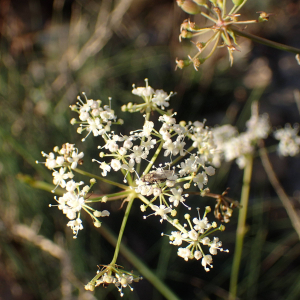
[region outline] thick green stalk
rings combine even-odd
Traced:
[[[243,31],[241,31],[233,27],[230,27],[231,30],[237,35],[242,36],[251,40],[255,42],[257,42],[267,46],[275,48],[281,50],[289,52],[296,54],[300,54],[300,49],[298,48],[293,47],[289,46],[279,43],[266,39],[259,37]]]
[[[124,256],[140,273],[144,278],[151,282],[154,287],[162,294],[165,299],[170,300],[180,300],[169,287],[149,269],[145,263],[141,260],[129,249],[125,245],[121,243],[120,248],[120,254]],[[100,233],[107,241],[113,245],[116,245],[117,240],[113,233],[103,224],[99,229]]]
[[[248,204],[250,188],[250,184],[251,180],[253,163],[253,156],[248,156],[247,161],[244,171],[243,183],[241,195],[241,208],[239,212],[237,231],[236,236],[236,240],[235,249],[232,268],[230,282],[229,296],[229,300],[233,300],[236,299],[238,282],[238,278],[241,260],[242,255],[242,251],[244,239],[246,228],[245,226],[247,213]]]
[[[126,208],[126,209],[121,226],[118,237],[113,258],[110,264],[112,266],[116,264],[117,258],[119,253],[121,242],[126,225],[129,215],[134,199],[134,197],[131,197]]]

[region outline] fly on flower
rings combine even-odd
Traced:
[[[141,181],[151,184],[154,183],[158,183],[165,182],[168,178],[172,176],[174,172],[172,170],[168,170],[158,169],[157,170],[149,172],[149,173],[141,177]]]

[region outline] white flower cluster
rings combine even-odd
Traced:
[[[138,104],[132,104],[131,102],[126,105],[125,104],[122,108],[123,111],[137,112],[138,111],[144,112],[145,111],[147,113],[154,110],[160,111],[160,109],[164,111],[166,107],[169,107],[169,102],[168,102],[170,98],[173,94],[172,92],[168,95],[165,91],[161,90],[155,90],[150,86],[148,85],[148,81],[149,80],[145,79],[146,85],[146,87],[138,87],[136,88],[134,84],[133,87],[132,93],[140,97],[144,100],[144,103]]]
[[[76,182],[72,180],[68,181],[65,186],[66,192],[60,197],[54,197],[58,204],[56,205],[70,220],[66,225],[72,229],[75,238],[77,237],[78,231],[83,229],[82,221],[80,218],[80,214],[82,209],[89,213],[92,218],[94,222],[95,227],[100,227],[101,223],[98,218],[103,217],[109,216],[111,214],[106,210],[102,211],[98,211],[92,208],[87,204],[89,201],[86,196],[92,186],[95,182],[95,180],[91,178],[91,186],[86,185],[80,190],[80,186],[84,184],[84,182]],[[51,203],[49,206],[52,207]]]
[[[53,193],[58,186],[66,190],[62,197],[54,197],[58,204],[56,205],[70,220],[67,225],[72,229],[75,238],[77,237],[78,231],[83,229],[82,221],[80,218],[80,213],[82,208],[90,214],[96,227],[100,227],[101,223],[98,219],[98,217],[102,217],[109,216],[109,212],[105,210],[101,212],[93,209],[85,203],[90,202],[86,197],[91,187],[95,183],[95,179],[91,179],[91,186],[86,185],[81,190],[80,187],[85,182],[76,182],[72,179],[74,176],[72,170],[76,168],[79,163],[80,165],[84,154],[84,152],[78,153],[78,149],[74,147],[74,144],[65,143],[60,150],[58,146],[54,147],[54,152],[58,154],[56,157],[52,151],[48,154],[42,151],[42,155],[46,158],[45,166],[49,169],[53,170],[52,177],[53,175],[53,182],[56,187],[52,191]],[[54,169],[59,167],[59,171]]]
[[[213,129],[213,133],[215,141],[217,145],[217,152],[218,154],[214,156],[213,164],[217,167],[220,166],[222,159],[225,159],[225,161],[230,161],[236,159],[236,162],[241,169],[245,167],[246,160],[246,156],[254,152],[255,146],[258,140],[267,138],[268,135],[271,129],[268,114],[258,115],[258,110],[257,103],[254,103],[252,107],[252,113],[251,117],[246,124],[247,130],[239,135],[236,128],[230,125],[224,125]]]
[[[279,140],[278,149],[278,153],[283,156],[294,156],[298,154],[300,150],[300,138],[298,135],[299,130],[299,126],[295,124],[294,128],[289,124],[285,124],[287,125],[283,128],[279,129],[274,132],[274,135],[275,139]]]
[[[67,167],[70,169],[74,169],[78,166],[77,165],[82,163],[82,158],[84,157],[84,153],[82,152],[78,153],[78,149],[74,146],[74,144],[65,143],[60,150],[58,146],[54,147],[54,151],[55,153],[51,152],[48,154],[42,151],[42,156],[47,158],[46,159],[45,165],[48,169],[52,170],[56,168],[63,167]],[[54,154],[57,153],[57,156]],[[39,163],[38,161],[35,163]]]
[[[154,122],[147,120],[146,115],[143,128],[132,132],[128,135],[122,135],[112,132],[103,134],[104,146],[99,146],[102,150],[106,150],[106,153],[102,152],[100,154],[102,161],[94,159],[102,170],[102,176],[107,176],[108,172],[121,170],[125,175],[124,182],[133,182],[136,176],[135,183],[130,184],[135,191],[143,196],[154,196],[151,201],[152,202],[159,197],[161,204],[169,207],[170,203],[177,207],[179,203],[183,203],[188,195],[183,195],[183,189],[188,189],[191,184],[197,186],[201,191],[208,181],[208,176],[215,175],[215,169],[210,165],[215,155],[216,147],[214,143],[212,131],[201,122],[187,123],[177,123],[173,113],[171,116],[165,113],[157,119],[161,122],[160,128],[154,129]],[[163,153],[162,158],[170,160],[163,167],[154,168],[154,163],[160,153]],[[145,97],[152,88],[148,85],[147,87],[134,89],[134,92]],[[137,170],[148,160],[148,165],[140,175]],[[174,161],[182,159],[185,158],[180,164],[175,165]],[[173,165],[172,170],[168,169]],[[183,188],[178,184],[183,184]],[[169,202],[165,200],[168,198]]]
[[[190,227],[190,231],[186,230],[185,226],[180,226],[178,221],[173,222],[173,226],[178,227],[181,231],[172,231],[169,237],[170,241],[170,244],[177,246],[181,246],[183,242],[189,244],[185,247],[179,247],[177,252],[178,256],[183,258],[186,262],[190,259],[194,259],[198,260],[202,258],[201,263],[207,273],[212,267],[212,255],[217,255],[217,250],[222,251],[228,252],[228,250],[223,250],[222,246],[222,242],[216,237],[211,241],[209,237],[207,236],[216,230],[223,230],[226,228],[221,225],[218,229],[216,222],[210,223],[209,222],[206,216],[209,211],[210,213],[211,208],[207,206],[203,217],[201,220],[198,209],[198,218],[193,218],[192,223],[189,214],[184,215],[187,220]],[[208,246],[210,254],[205,254],[202,248],[203,245]]]
[[[77,131],[80,135],[83,131],[87,131],[88,133],[86,137],[81,140],[84,141],[91,132],[94,136],[98,136],[110,131],[111,123],[112,125],[112,120],[116,123],[116,117],[113,110],[106,104],[102,109],[101,104],[101,100],[97,100],[87,99],[85,93],[83,93],[86,102],[82,101],[79,95],[77,98],[78,102],[74,105],[70,106],[72,110],[78,112],[80,121],[78,121],[74,118],[69,122],[73,125],[79,123],[81,127],[78,127]]]
[[[137,282],[143,278],[141,277],[128,272],[122,271],[116,268],[117,267],[107,266],[104,270],[100,271],[97,272],[97,279],[95,279],[84,287],[86,288],[84,289],[93,291],[95,287],[99,286],[100,285],[106,286],[110,284],[114,284],[117,288],[120,293],[120,297],[124,297],[123,288],[129,287],[132,292],[134,290],[133,289],[131,285],[133,282]]]

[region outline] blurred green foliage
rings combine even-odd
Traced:
[[[121,105],[135,99],[130,90],[133,82],[142,87],[144,78],[148,78],[152,87],[177,92],[170,102],[173,109],[179,112],[178,119],[199,120],[206,118],[211,126],[225,122],[236,123],[240,115],[239,124],[241,130],[250,113],[247,101],[252,94],[261,99],[261,109],[269,113],[274,126],[300,120],[291,93],[300,84],[295,77],[299,72],[292,64],[294,56],[240,39],[241,52],[236,54],[234,66],[230,68],[226,51],[221,51],[204,64],[197,73],[191,68],[175,71],[175,58],[186,56],[194,46],[188,41],[179,44],[178,39],[180,24],[188,16],[179,9],[174,1],[127,0],[113,1],[82,0],[26,1],[2,0],[0,4],[1,17],[0,66],[0,263],[0,299],[44,299],[119,299],[117,289],[99,288],[93,295],[82,287],[94,276],[97,265],[111,261],[113,248],[86,219],[78,240],[73,240],[71,232],[66,226],[67,219],[56,209],[47,206],[54,201],[51,193],[33,188],[24,182],[24,175],[51,183],[51,174],[40,164],[35,164],[35,160],[42,160],[40,150],[50,153],[55,145],[61,146],[65,142],[74,143],[85,155],[83,168],[90,172],[99,172],[97,165],[88,160],[98,156],[97,143],[91,138],[84,143],[69,122],[73,115],[69,108],[81,91],[85,91],[89,98],[100,99],[105,102],[110,95],[113,100],[112,105],[119,116],[130,122],[120,112]],[[239,295],[241,299],[296,299],[300,297],[299,274],[299,241],[284,210],[269,184],[260,162],[256,158],[248,220],[248,229],[244,247],[240,278]],[[185,262],[176,256],[176,250],[169,247],[167,239],[160,237],[160,232],[168,230],[168,225],[142,220],[138,207],[134,207],[126,230],[124,242],[182,299],[226,299],[234,245],[237,211],[220,239],[231,252],[218,255],[214,263],[214,269],[209,273],[204,272],[198,262]],[[269,1],[249,1],[242,11],[247,18],[262,10],[277,14],[268,23],[251,26],[252,33],[295,46],[300,46],[299,21],[300,1]],[[227,186],[231,187],[231,198],[239,199],[243,172],[228,164],[217,176],[210,188],[215,192],[222,192]],[[281,159],[275,168],[289,195],[299,188],[297,178],[299,161]],[[125,293],[124,299],[164,299],[145,280],[134,285],[134,293]],[[263,88],[251,80],[253,63],[262,57],[267,59],[265,66],[273,76]],[[124,213],[119,204],[114,203],[109,208],[112,217],[105,223],[116,235]],[[47,242],[57,244],[64,253],[58,259]],[[32,235],[26,235],[26,231],[16,231],[17,225],[24,225],[32,230]],[[120,264],[130,270],[133,266],[120,256]],[[46,249],[34,238],[38,235],[44,238]],[[110,189],[104,185],[98,185],[94,192]],[[212,204],[210,200],[201,199],[201,205]],[[295,205],[299,205],[299,195],[295,194]]]

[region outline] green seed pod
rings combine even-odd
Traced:
[[[241,5],[242,4],[244,0],[232,0],[233,4],[237,6]]]
[[[201,11],[200,7],[197,4],[190,0],[177,0],[177,3],[180,8],[184,11],[189,14],[195,14],[193,15],[200,13]]]
[[[223,9],[223,0],[217,0],[218,7],[221,9]]]
[[[192,1],[199,5],[206,6],[208,6],[206,4],[206,0],[194,0]]]

